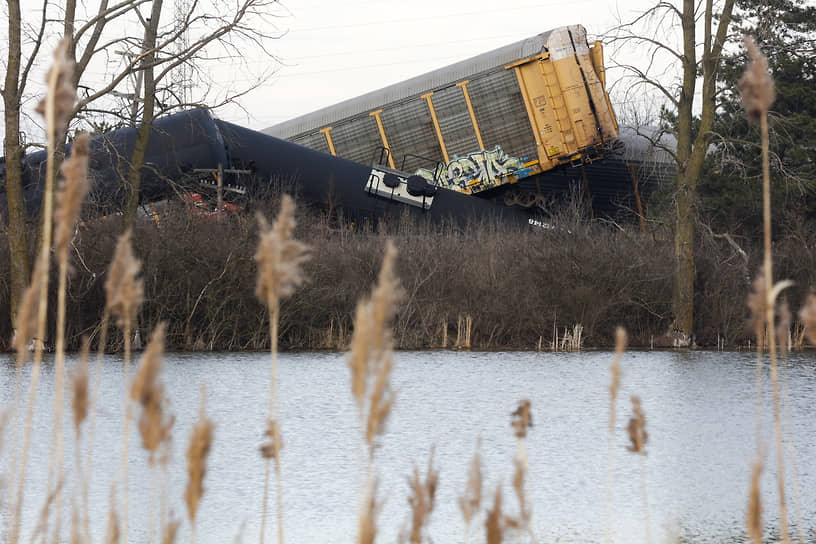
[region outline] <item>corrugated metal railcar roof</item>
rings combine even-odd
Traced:
[[[284,139],[323,128],[341,120],[369,113],[386,105],[399,102],[450,86],[483,73],[502,69],[509,64],[537,55],[547,50],[547,42],[554,29],[442,68],[327,107],[268,128],[261,132]],[[585,32],[580,25],[574,25],[566,28],[581,28],[581,33]]]

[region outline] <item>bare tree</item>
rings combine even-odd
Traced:
[[[22,159],[24,150],[20,135],[21,107],[29,76],[35,60],[41,47],[46,26],[46,12],[49,0],[44,0],[42,20],[37,32],[32,38],[33,48],[27,59],[23,62],[22,48],[23,24],[19,0],[8,0],[8,51],[4,84],[0,92],[3,96],[5,129],[4,147],[5,163],[5,190],[7,197],[9,226],[8,231],[11,271],[11,308],[12,322],[16,317],[17,307],[29,280],[29,266],[28,241],[26,226],[27,221],[22,186]]]
[[[243,0],[226,11],[216,5],[204,6],[197,0],[191,5],[182,21],[176,20],[162,28],[159,20],[162,12],[162,0],[154,0],[150,19],[144,20],[145,34],[138,66],[132,63],[125,71],[142,70],[143,102],[136,142],[131,157],[125,183],[127,197],[124,216],[125,229],[131,224],[138,210],[141,176],[153,121],[160,114],[176,108],[198,105],[185,102],[186,94],[176,87],[171,77],[179,67],[186,64],[195,66],[194,61],[203,57],[230,62],[246,60],[245,44],[250,43],[260,55],[270,61],[277,60],[267,48],[268,41],[279,37],[274,25],[269,23],[268,15],[277,2],[273,0]],[[266,77],[261,76],[243,89],[235,89],[205,106],[212,108],[234,101],[243,94],[261,83]],[[186,42],[182,35],[192,30],[199,30],[194,40],[181,50],[173,45]]]
[[[675,222],[675,268],[673,288],[673,332],[676,344],[687,345],[693,335],[694,285],[694,236],[696,220],[697,182],[713,135],[711,131],[717,105],[717,78],[732,16],[735,0],[659,0],[655,5],[633,20],[620,25],[609,33],[608,39],[619,47],[635,47],[647,53],[642,64],[620,64],[632,82],[626,96],[634,97],[648,89],[663,97],[665,105],[664,116],[669,118],[669,126],[676,137],[676,145],[673,149],[657,139],[652,143],[670,153],[676,163]],[[702,42],[698,36],[698,32],[702,33]]]
[[[210,108],[235,100],[249,89],[260,84],[271,71],[275,58],[268,48],[269,40],[280,36],[270,19],[278,10],[276,0],[240,0],[234,4],[213,0],[190,0],[186,13],[175,13],[175,20],[162,29],[160,19],[164,7],[162,0],[100,0],[95,9],[75,0],[65,0],[63,4],[45,0],[33,26],[23,19],[19,0],[8,0],[9,19],[7,68],[1,93],[4,102],[5,140],[5,190],[8,207],[8,232],[11,268],[11,309],[13,321],[23,291],[28,282],[30,268],[27,230],[28,218],[25,210],[22,183],[25,145],[20,136],[24,99],[31,90],[27,84],[43,50],[48,48],[47,36],[59,35],[53,27],[59,25],[63,35],[70,42],[68,54],[75,62],[74,83],[82,92],[67,123],[101,118],[110,124],[110,118],[139,119],[147,126],[131,158],[131,172],[121,173],[134,197],[128,201],[134,216],[138,202],[139,176],[153,118],[171,108],[189,105],[174,97],[176,91],[171,84],[162,88],[160,83],[179,66],[185,63],[194,67],[196,60],[241,62],[250,50],[269,61],[269,69],[241,89],[233,88],[216,100],[201,96]],[[134,75],[144,86],[144,99],[129,102],[126,109],[136,114],[124,116],[117,108],[114,93],[123,88]],[[123,55],[110,78],[104,82],[88,81],[88,67],[114,56],[117,50],[132,51],[133,55]],[[111,22],[137,18],[143,25],[144,33],[123,35],[110,29]],[[145,20],[137,9],[144,4],[151,4],[151,17]],[[180,37],[191,33],[195,35],[182,49],[177,46]],[[65,149],[63,140],[53,152],[59,158]],[[55,15],[59,7],[63,8],[58,19]]]

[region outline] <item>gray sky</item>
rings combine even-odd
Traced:
[[[511,0],[500,2],[481,0],[415,0],[409,3],[390,0],[349,0],[345,2],[322,2],[318,0],[287,0],[285,4],[290,14],[278,19],[280,29],[286,32],[272,47],[283,63],[268,82],[241,100],[249,114],[227,107],[218,113],[223,118],[258,130],[286,120],[531,36],[554,27],[572,24],[584,24],[591,40],[615,25],[618,15],[626,20],[653,3],[645,0],[618,2],[610,0]],[[224,77],[223,82],[249,79],[237,71]]]
[[[414,0],[410,2],[391,0],[348,0],[341,2],[314,0],[282,0],[282,5],[269,17],[275,28],[263,28],[265,32],[279,34],[280,38],[267,44],[280,62],[259,57],[250,47],[245,51],[243,64],[233,60],[213,61],[206,64],[214,87],[208,104],[214,104],[217,93],[228,94],[247,87],[261,74],[275,70],[270,78],[239,100],[246,110],[231,105],[215,111],[220,118],[258,130],[312,111],[456,62],[559,26],[582,23],[592,41],[622,20],[628,21],[654,4],[656,0],[507,0],[500,2],[481,0]],[[41,120],[33,111],[51,57],[45,53],[31,74],[30,97],[24,104],[24,129],[29,135],[29,141],[37,141]],[[112,78],[122,57],[110,52],[100,55],[87,72],[83,84],[99,87]],[[113,37],[134,33],[139,38],[143,30],[134,16],[115,21],[107,30]],[[37,22],[42,3],[26,0],[22,6],[30,24]],[[173,0],[165,0],[164,23],[172,25]],[[46,52],[56,41],[61,27],[52,27]],[[627,57],[630,61],[643,51],[628,50],[617,54],[618,58]],[[120,92],[132,91],[133,80],[127,80],[118,87]],[[653,98],[638,94],[639,106],[648,107]],[[621,71],[610,70],[607,82],[613,84]],[[51,7],[48,16],[59,19],[59,7]],[[88,1],[87,9],[95,9],[97,1]],[[149,3],[140,8],[145,15],[149,12]],[[611,49],[607,48],[607,68],[610,64]],[[0,62],[4,61],[5,51],[0,50]]]

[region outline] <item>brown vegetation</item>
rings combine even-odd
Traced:
[[[308,281],[280,305],[280,349],[346,349],[357,301],[376,277],[376,263],[386,237],[392,234],[400,253],[396,267],[407,295],[395,322],[394,340],[398,350],[440,347],[443,338],[459,335],[458,316],[471,317],[471,349],[536,349],[541,338],[547,346],[556,331],[582,324],[585,347],[612,346],[615,326],[625,326],[634,347],[656,345],[670,323],[672,248],[669,234],[659,229],[644,235],[635,228],[621,230],[568,214],[556,218],[557,230],[520,231],[499,225],[481,224],[466,229],[413,222],[369,228],[357,225],[354,231],[315,212],[299,208],[295,237],[310,243],[312,259],[302,266]],[[266,308],[254,295],[256,266],[252,258],[258,241],[257,224],[249,217],[236,216],[222,223],[202,222],[177,209],[162,214],[159,229],[153,221],[138,222],[133,233],[134,252],[142,259],[145,302],[135,322],[144,339],[159,321],[166,321],[168,350],[266,350],[270,343]],[[748,311],[733,301],[745,298],[751,287],[745,270],[757,269],[762,250],[749,240],[738,240],[749,257],[746,263],[728,242],[702,231],[697,241],[697,344],[714,347],[720,337],[727,347],[746,346],[753,332],[746,324]],[[82,225],[69,246],[74,272],[68,277],[66,348],[77,350],[83,333],[97,338],[105,301],[104,285],[118,227],[117,219],[96,219]],[[795,315],[810,286],[816,286],[816,250],[811,243],[814,227],[794,223],[775,246],[776,274],[796,281],[789,298]],[[11,324],[0,314],[0,339],[11,338]],[[122,348],[122,334],[110,331],[109,350]],[[9,284],[0,281],[0,307],[9,303]],[[0,278],[8,277],[8,262],[1,261]]]

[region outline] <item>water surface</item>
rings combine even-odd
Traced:
[[[653,542],[666,542],[673,534],[693,543],[743,542],[745,509],[751,464],[756,455],[755,360],[752,354],[705,352],[632,352],[625,355],[611,460],[608,442],[610,353],[535,353],[397,352],[392,384],[398,398],[375,456],[383,502],[378,542],[394,542],[409,520],[407,479],[416,463],[424,470],[432,447],[441,477],[429,533],[435,543],[464,542],[464,527],[457,501],[465,487],[469,463],[477,437],[481,437],[486,499],[502,484],[507,514],[517,513],[517,504],[510,490],[516,446],[509,417],[521,398],[532,401],[534,424],[528,436],[529,464],[528,486],[535,532],[541,542],[584,543],[603,541],[607,503],[615,543],[646,543],[647,526]],[[198,521],[198,542],[257,542],[260,528],[264,467],[259,452],[269,401],[269,355],[260,353],[172,354],[166,358],[163,378],[175,418],[167,493],[152,488],[148,463],[136,432],[130,439],[130,542],[147,542],[150,511],[165,496],[176,516],[187,518],[182,496],[186,484],[185,449],[199,409],[201,386],[207,387],[207,410],[216,426]],[[282,354],[279,363],[282,418],[285,540],[298,543],[349,543],[355,541],[360,433],[344,355],[337,353]],[[794,354],[785,365],[787,474],[791,518],[802,519],[806,535],[816,529],[816,418],[811,407],[816,395],[816,355]],[[97,407],[90,496],[94,541],[103,541],[111,484],[120,476],[124,386],[122,358],[109,356],[101,373],[101,399]],[[25,533],[30,536],[46,494],[54,392],[53,364],[49,361],[42,370],[26,486]],[[762,481],[767,532],[774,533],[778,522],[770,391],[765,381],[762,445],[767,453]],[[640,395],[647,418],[648,455],[642,459],[627,451],[626,423],[631,413],[630,395]],[[73,429],[66,416],[66,492],[71,493],[77,481]],[[14,393],[14,363],[0,364],[0,403],[8,408]],[[272,510],[267,520],[268,542],[276,539],[276,518]],[[483,542],[483,515],[472,527],[473,542]],[[610,502],[606,498],[607,467],[611,467],[613,492]],[[184,521],[178,542],[189,541],[189,525]],[[790,472],[795,468],[798,498]],[[7,447],[2,467],[10,466]],[[22,372],[26,384],[31,369]]]

